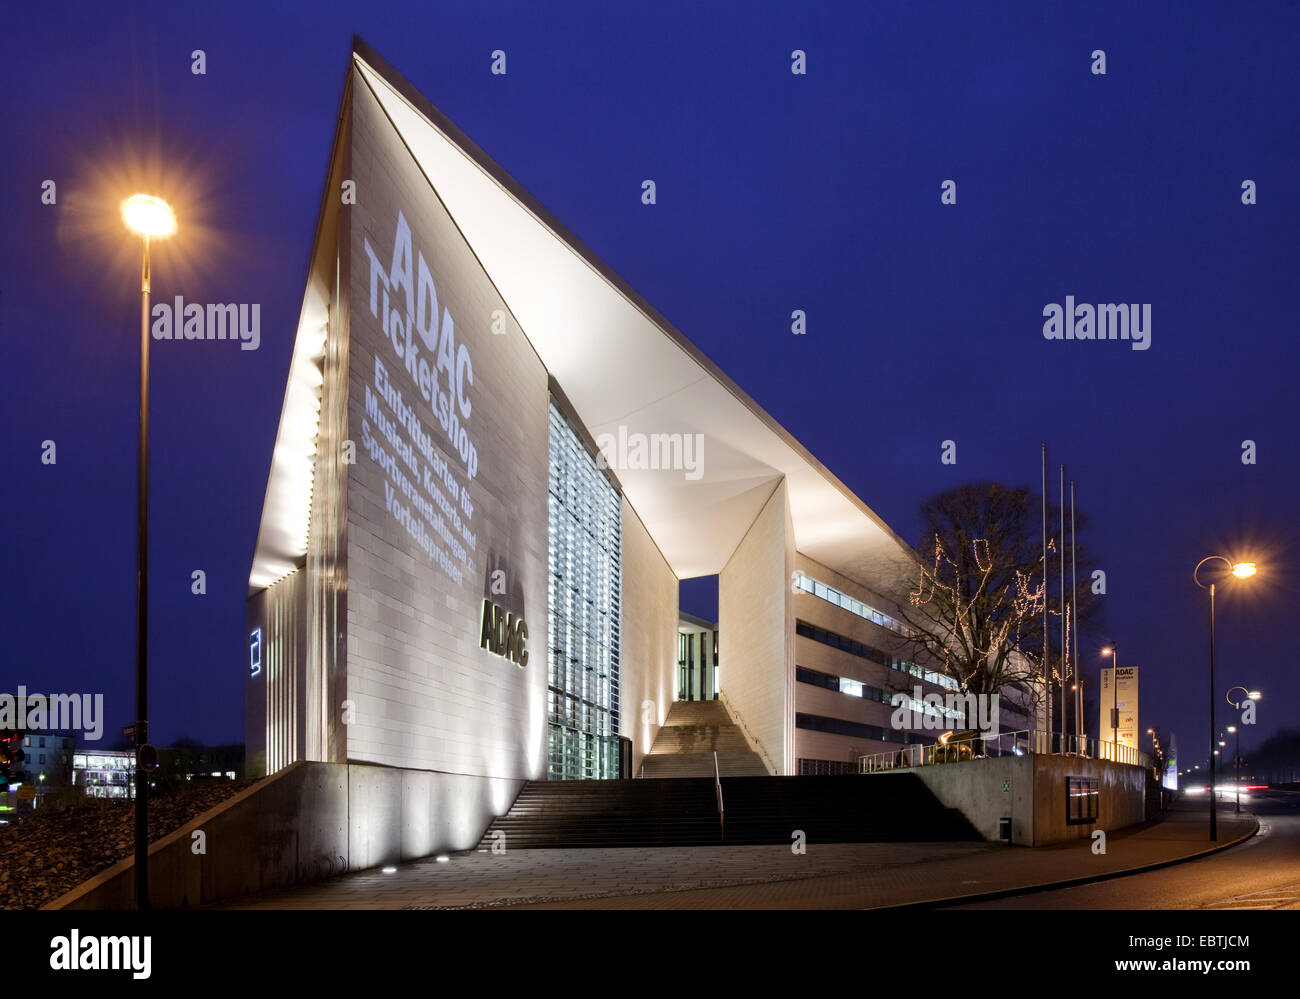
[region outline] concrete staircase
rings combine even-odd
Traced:
[[[981,838],[958,810],[945,808],[916,775],[902,772],[883,776],[724,777],[725,832],[719,821],[713,778],[558,781],[537,781],[526,784],[509,811],[492,822],[479,846],[490,850],[499,832],[504,834],[507,849],[645,847],[739,844],[791,844],[793,831],[802,829],[809,843],[972,841]]]
[[[653,744],[643,760],[637,776],[645,778],[673,778],[714,777],[714,751],[721,776],[766,776],[767,770],[758,754],[751,750],[742,732],[733,722],[721,701],[678,701],[673,704]]]
[[[759,755],[753,752],[721,702],[675,702],[643,763],[638,780],[531,781],[525,785],[507,813],[495,819],[483,836],[479,849],[490,849],[501,832],[508,849],[684,846],[730,844],[790,844],[793,831],[802,830],[810,843],[979,840],[979,835],[959,811],[944,807],[915,774],[769,777]],[[713,752],[717,751],[725,809],[725,830],[719,820],[713,766]]]

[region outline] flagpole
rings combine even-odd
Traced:
[[[1044,577],[1044,605],[1043,612],[1044,644],[1042,652],[1043,660],[1044,696],[1044,719],[1047,736],[1049,754],[1052,725],[1052,692],[1050,666],[1050,638],[1048,586],[1047,486],[1047,445],[1044,441],[1041,445],[1042,467],[1042,563]]]
[[[1060,711],[1059,720],[1061,736],[1061,752],[1065,753],[1066,717],[1066,684],[1068,668],[1067,653],[1068,649],[1067,632],[1069,625],[1066,609],[1064,534],[1065,512],[1065,464],[1060,464],[1060,473],[1059,495],[1060,503],[1060,540],[1059,549],[1061,621],[1060,625],[1061,645]]]
[[[1078,632],[1076,543],[1075,516],[1075,482],[1071,479],[1070,486],[1071,568],[1071,578],[1072,623],[1073,637],[1072,646],[1073,656],[1072,669],[1076,691],[1075,704],[1075,726],[1076,736],[1082,744],[1083,739],[1082,722],[1082,686],[1078,668]]]

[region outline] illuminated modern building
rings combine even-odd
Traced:
[[[247,739],[249,774],[274,773],[299,760],[403,768],[428,774],[432,807],[460,816],[451,845],[470,845],[527,780],[618,777],[635,773],[677,700],[719,700],[771,775],[848,770],[857,754],[891,750],[910,738],[890,729],[889,693],[918,686],[943,694],[952,680],[901,661],[892,609],[915,564],[911,551],[872,510],[364,43],[352,51],[270,470],[248,594]],[[678,614],[679,580],[718,576],[717,625]]]
[[[83,789],[87,797],[121,798],[134,798],[134,773],[135,753],[131,750],[102,750],[90,752],[75,752],[72,757],[73,784]]]

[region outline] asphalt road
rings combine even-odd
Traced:
[[[1260,820],[1260,832],[1255,837],[1213,856],[1154,871],[1066,889],[1019,895],[995,901],[953,908],[1008,909],[1214,909],[1218,910],[1279,909],[1300,910],[1300,792],[1251,792],[1249,803],[1243,798],[1243,811],[1249,810]],[[1220,799],[1219,809],[1230,812],[1234,807],[1234,799]]]

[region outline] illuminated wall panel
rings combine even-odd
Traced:
[[[541,777],[545,764],[548,375],[439,197],[436,178],[426,178],[361,76],[353,73],[349,168],[359,196],[347,213],[348,373],[346,399],[348,437],[355,446],[355,462],[342,465],[346,481],[346,754],[347,760],[486,777]],[[511,626],[509,643],[492,631],[484,649],[484,604]]]
[[[719,575],[719,645],[725,659],[720,698],[773,775],[794,774],[794,624],[791,582],[795,566],[795,551],[786,484],[780,482]]]
[[[248,604],[245,661],[247,691],[246,734],[246,763],[249,776],[270,774],[305,756],[305,695],[302,666],[305,660],[306,633],[305,606],[305,572],[301,568],[280,580],[250,600]]]
[[[673,702],[677,671],[677,636],[679,580],[628,501],[624,496],[622,500],[620,664],[621,734],[632,740],[632,774],[638,773],[644,755],[649,750]]]

